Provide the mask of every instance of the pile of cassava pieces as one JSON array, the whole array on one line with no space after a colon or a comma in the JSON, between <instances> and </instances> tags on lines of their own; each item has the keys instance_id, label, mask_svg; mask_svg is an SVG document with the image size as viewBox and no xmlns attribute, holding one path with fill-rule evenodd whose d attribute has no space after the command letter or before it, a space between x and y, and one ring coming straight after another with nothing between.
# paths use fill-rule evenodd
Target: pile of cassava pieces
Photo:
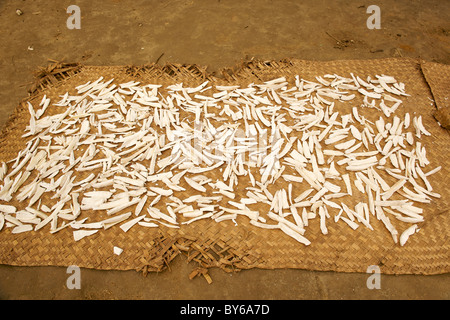
<instances>
[{"instance_id":1,"label":"pile of cassava pieces","mask_svg":"<svg viewBox=\"0 0 450 320\"><path fill-rule=\"evenodd\" d=\"M420 141L421 135L431 135L423 126L421 116L405 113L400 117L395 114L406 95L405 85L391 76L377 75L363 79L351 73L351 79L328 73L310 82L295 76L290 82L284 77L242 88L238 86L211 86L208 81L193 89L177 83L166 87L135 82L115 84L102 78L76 87L73 94L66 93L54 104L45 95L37 107L28 102L30 121L23 136L29 140L15 158L0 164L0 229L10 228L13 234L46 228L53 234L64 228L72 228L75 241L118 224L122 233L132 228L178 228L202 219L211 219L218 223L226 220L239 221L241 215L254 226L283 232L304 245L309 245L307 228L312 219L318 220L321 232L326 236L329 223L343 223L352 229L367 228L374 232L386 232L373 229L373 221L380 220L395 242L404 245L409 236L419 231L418 224L424 221L423 210L417 203L429 203L433 197L440 198L427 179L441 167L424 170L429 163L425 148ZM379 114L373 122L362 116L361 107ZM364 200L353 206L346 201L357 197ZM334 110L335 104L347 108L346 114ZM8 203L13 200L24 205L19 208ZM355 98L362 102L355 106Z\"/></svg>"}]
</instances>

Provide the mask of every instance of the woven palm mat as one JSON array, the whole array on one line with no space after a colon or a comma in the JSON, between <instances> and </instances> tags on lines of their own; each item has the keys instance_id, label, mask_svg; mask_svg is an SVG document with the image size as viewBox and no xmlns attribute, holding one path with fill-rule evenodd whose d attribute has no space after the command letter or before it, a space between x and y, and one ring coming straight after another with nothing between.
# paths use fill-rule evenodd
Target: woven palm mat
<instances>
[{"instance_id":1,"label":"woven palm mat","mask_svg":"<svg viewBox=\"0 0 450 320\"><path fill-rule=\"evenodd\" d=\"M428 83L432 92L436 104L436 108L432 113L435 118L440 124L442 126L450 130L450 98L449 94L450 82L450 65L445 65L433 62L422 61L421 67L426 80Z\"/></svg>"},{"instance_id":2,"label":"woven palm mat","mask_svg":"<svg viewBox=\"0 0 450 320\"><path fill-rule=\"evenodd\" d=\"M334 74L349 77L351 73L364 78L381 74L391 75L406 85L406 91L411 96L403 98L403 103L396 114L402 116L408 112L422 115L424 125L433 135L422 137L422 143L426 147L431 169L441 165L442 169L430 178L434 192L441 194L441 198L432 200L429 204L416 204L424 209L424 222L419 224L420 231L412 236L403 247L394 243L390 234L379 220L371 219L373 231L362 226L354 231L342 222L334 223L329 219L327 236L321 233L318 219L312 220L304 235L312 242L310 246L302 245L279 230L266 230L250 225L246 217L238 217L235 224L231 221L216 222L204 219L177 229L162 227L158 229L135 226L125 233L117 226L96 233L77 242L73 240L72 229L66 228L54 234L50 234L48 225L37 232L33 231L14 235L8 227L0 232L0 263L23 266L42 266L47 265L62 266L75 265L88 268L125 270L134 269L144 272L161 271L168 267L172 259L181 254L186 256L188 261L194 261L199 265L190 276L202 274L206 277L206 268L219 267L226 271L256 268L274 269L279 268L293 268L313 270L347 272L366 272L369 265L378 265L384 274L436 274L450 272L450 216L448 211L450 188L447 179L450 165L448 155L450 139L447 131L438 125L432 114L436 108L432 102L435 95L447 95L448 86L431 85L432 92L422 72L419 61L408 59L365 60L318 62L295 60L269 61L250 61L234 68L225 69L216 74L208 74L203 67L169 64L164 66L152 65L139 67L131 66L103 66L57 65L40 71L28 101L37 106L45 93L54 102L67 91L75 93L73 87L98 79L101 75L106 80L114 78L114 84L134 80L166 86L175 83L193 87L209 79L211 85L239 85L244 86L284 76L293 84L295 74L306 80L315 80L315 76ZM27 142L21 136L29 122L29 114L24 100L10 119L0 138L0 161L12 160ZM381 115L381 110L363 108L360 113L373 122ZM400 233L410 225L395 220L395 225ZM349 205L365 201L365 197L355 195ZM120 256L113 254L114 245L124 249ZM288 184L278 179L276 189L286 188ZM20 209L25 205L12 200L11 204ZM349 113L350 109L344 110L337 104L334 110ZM308 186L296 185L299 191ZM190 196L186 190L182 196ZM49 199L42 198L43 205ZM434 72L439 73L441 69L435 68ZM88 216L86 211L80 218ZM439 80L439 74L432 77ZM355 100L351 105L359 105ZM268 208L260 207L261 211Z\"/></svg>"}]
</instances>

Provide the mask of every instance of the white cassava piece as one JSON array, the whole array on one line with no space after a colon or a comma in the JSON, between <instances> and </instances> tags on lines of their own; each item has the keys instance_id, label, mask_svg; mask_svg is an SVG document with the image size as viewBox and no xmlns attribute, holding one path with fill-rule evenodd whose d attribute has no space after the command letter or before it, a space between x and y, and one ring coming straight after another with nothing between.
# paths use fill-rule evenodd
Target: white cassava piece
<instances>
[{"instance_id":1,"label":"white cassava piece","mask_svg":"<svg viewBox=\"0 0 450 320\"><path fill-rule=\"evenodd\" d=\"M166 87L132 81L118 84L100 78L74 88L75 94L67 92L55 103L45 96L37 107L28 102L30 121L23 136L30 139L15 158L0 164L0 230L11 229L12 234L37 231L49 225L51 234L65 228L73 228L73 240L77 241L117 225L124 234L132 228L176 228L204 219L220 222L230 220L235 224L241 219L248 219L252 226L283 233L304 245L311 245L306 232L312 220L316 220L323 236L329 234L329 223L342 223L354 230L362 226L370 232L377 232L374 221L380 221L391 235L394 242L404 246L409 237L420 230L417 224L424 221L423 212L415 203L425 204L440 196L431 185L432 176L442 168L424 169L430 164L420 137L432 135L423 124L421 115L395 116L402 103L401 97L407 96L404 84L389 76L381 75L364 79L352 74L350 78L328 74L311 82L296 76L293 84L283 77L244 88L237 86L208 86L208 80L194 88L173 84ZM343 114L333 110L336 104L349 105L358 95L365 102L360 106L380 110L380 118L373 123L364 117L362 110L352 104L350 113ZM345 203L357 193L368 199L352 207ZM103 212L109 218L82 215L87 211ZM395 220L412 225L399 231L395 226ZM18 208L8 204L13 198L23 204ZM277 187L278 178L289 186L285 189ZM255 205L267 206L267 212L253 209ZM120 255L123 250L114 246L113 254ZM45 194L49 194L50 201L40 201Z\"/></svg>"}]
</instances>

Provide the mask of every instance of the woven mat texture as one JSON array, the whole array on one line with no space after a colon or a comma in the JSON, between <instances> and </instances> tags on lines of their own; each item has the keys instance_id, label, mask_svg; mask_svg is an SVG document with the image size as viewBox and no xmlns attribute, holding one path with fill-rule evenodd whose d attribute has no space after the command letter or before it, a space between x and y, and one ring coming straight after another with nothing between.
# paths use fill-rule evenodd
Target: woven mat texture
<instances>
[{"instance_id":1,"label":"woven mat texture","mask_svg":"<svg viewBox=\"0 0 450 320\"><path fill-rule=\"evenodd\" d=\"M245 86L283 76L292 84L296 74L304 79L314 81L316 76L335 74L348 77L352 73L363 78L383 74L393 76L406 85L406 92L411 96L403 98L403 103L395 115L402 117L407 111L414 115L422 115L424 125L433 135L421 137L422 144L426 147L430 170L441 165L443 169L432 176L433 191L441 194L441 198L419 206L424 208L424 222L419 225L420 231L412 236L404 247L394 243L390 234L379 220L372 219L373 232L362 226L354 231L342 222L327 224L328 234L323 236L319 227L319 219L312 220L304 235L311 241L311 246L304 246L278 230L266 230L250 225L246 217L238 217L236 226L231 220L218 223L205 219L177 229L165 228L147 228L136 225L125 233L117 226L96 233L77 242L73 240L72 229L66 228L54 234L49 234L49 225L40 230L13 235L8 228L0 231L0 263L21 266L62 266L75 265L88 268L124 270L133 269L145 272L160 271L166 268L177 255L183 254L203 268L219 267L226 271L255 268L273 269L286 268L346 272L366 272L369 265L378 265L384 274L437 274L450 272L450 226L449 203L450 187L447 179L450 168L449 153L450 138L448 132L440 126L433 115L437 107L431 101L435 101L439 108L447 108L449 67L410 59L382 59L378 60L313 61L293 60L271 61L251 61L215 74L209 74L204 67L170 64L164 66L152 65L139 67L133 66L86 66L74 65L64 70L42 75L39 83L33 86L33 95L27 100L37 107L44 94L55 102L66 92L75 93L74 87L103 76L105 80L114 78L114 84L134 80L166 86L175 83L181 83L185 86L196 86L206 80L212 85L238 85ZM28 140L20 138L29 122L29 114L24 100L17 108L0 136L0 161L7 161L15 157ZM372 122L383 113L375 109L362 108L359 112ZM349 113L351 107L359 105L356 100L346 105L337 104L334 110ZM365 196L356 196L347 201L349 205L365 200ZM279 178L275 189L287 188L287 183ZM113 254L114 245L124 249L123 253L119 256ZM400 232L409 225L395 221ZM11 204L20 209L25 205L13 200ZM307 188L299 185L298 193ZM182 196L189 196L189 189ZM42 204L50 199L42 198ZM244 190L243 181L239 190ZM89 216L89 211L80 217ZM268 210L261 206L259 210Z\"/></svg>"}]
</instances>

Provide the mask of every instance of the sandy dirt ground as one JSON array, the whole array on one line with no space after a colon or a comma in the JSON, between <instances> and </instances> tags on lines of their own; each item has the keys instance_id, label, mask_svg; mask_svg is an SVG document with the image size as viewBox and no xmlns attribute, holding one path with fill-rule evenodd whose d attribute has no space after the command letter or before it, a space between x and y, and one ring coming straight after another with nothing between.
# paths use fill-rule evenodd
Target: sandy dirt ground
<instances>
[{"instance_id":1,"label":"sandy dirt ground","mask_svg":"<svg viewBox=\"0 0 450 320\"><path fill-rule=\"evenodd\" d=\"M2 0L0 4L0 127L2 127L20 100L27 96L27 89L33 80L33 72L40 66L46 66L48 58L92 65L141 65L157 61L207 66L210 73L234 65L247 58L270 59L296 58L309 60L370 59L390 57L411 57L450 64L450 0L415 1L399 0L370 2L366 1L322 0L286 1L188 0L152 1L137 0L131 1L110 0L102 2L82 0L72 1L58 1ZM215 269L210 271L214 283L209 286L203 278L187 279L193 266L179 256L167 271L145 277L134 271L105 271L81 269L81 289L68 289L65 282L69 276L64 267L24 267L0 266L0 299L450 299L450 278L448 274L429 276L408 275L396 276L381 275L381 289L368 290L366 283L369 274L318 272L303 270L246 270L231 275ZM81 30L68 30L66 23L69 16L65 9L73 3L81 8ZM369 30L366 25L368 5L377 4L381 11L381 29ZM15 14L19 8L24 14Z\"/></svg>"}]
</instances>

